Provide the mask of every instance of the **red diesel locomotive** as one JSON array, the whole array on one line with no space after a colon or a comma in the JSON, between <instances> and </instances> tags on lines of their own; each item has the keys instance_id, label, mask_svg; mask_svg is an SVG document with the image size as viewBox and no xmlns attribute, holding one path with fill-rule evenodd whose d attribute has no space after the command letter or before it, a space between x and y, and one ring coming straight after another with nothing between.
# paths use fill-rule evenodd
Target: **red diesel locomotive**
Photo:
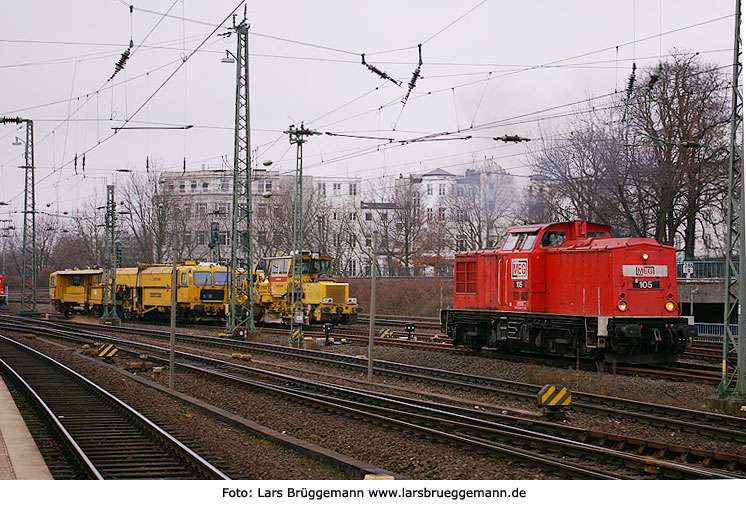
<instances>
[{"instance_id":1,"label":"red diesel locomotive","mask_svg":"<svg viewBox=\"0 0 746 514\"><path fill-rule=\"evenodd\" d=\"M577 356L631 363L674 362L697 332L692 319L678 316L675 250L648 238L611 238L609 226L580 221L511 227L501 249L478 250L456 254L455 263L453 308L440 311L442 328L457 344L479 349L484 346L558 356Z\"/></svg>"}]
</instances>

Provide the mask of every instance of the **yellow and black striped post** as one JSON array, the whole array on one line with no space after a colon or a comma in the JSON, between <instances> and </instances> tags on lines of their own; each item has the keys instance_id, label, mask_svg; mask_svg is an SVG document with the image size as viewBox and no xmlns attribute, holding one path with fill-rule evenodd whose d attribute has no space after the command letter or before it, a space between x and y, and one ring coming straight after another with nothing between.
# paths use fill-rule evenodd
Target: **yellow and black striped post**
<instances>
[{"instance_id":1,"label":"yellow and black striped post","mask_svg":"<svg viewBox=\"0 0 746 514\"><path fill-rule=\"evenodd\" d=\"M393 331L390 329L384 329L381 333L379 337L384 338L391 338L393 335Z\"/></svg>"},{"instance_id":2,"label":"yellow and black striped post","mask_svg":"<svg viewBox=\"0 0 746 514\"><path fill-rule=\"evenodd\" d=\"M564 418L563 408L571 405L572 395L567 387L559 385L548 384L543 387L537 395L537 400L538 406L544 408L548 418Z\"/></svg>"},{"instance_id":3,"label":"yellow and black striped post","mask_svg":"<svg viewBox=\"0 0 746 514\"><path fill-rule=\"evenodd\" d=\"M112 344L107 345L103 345L99 348L97 352L97 356L102 358L106 360L115 357L119 350Z\"/></svg>"}]
</instances>

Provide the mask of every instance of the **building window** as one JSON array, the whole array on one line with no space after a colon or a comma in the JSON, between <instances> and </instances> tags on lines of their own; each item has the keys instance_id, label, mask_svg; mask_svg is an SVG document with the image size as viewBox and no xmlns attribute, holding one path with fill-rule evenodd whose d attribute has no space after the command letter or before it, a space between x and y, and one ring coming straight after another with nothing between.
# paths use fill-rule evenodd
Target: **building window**
<instances>
[{"instance_id":1,"label":"building window","mask_svg":"<svg viewBox=\"0 0 746 514\"><path fill-rule=\"evenodd\" d=\"M355 217L355 213L354 212L350 212L352 213L349 213L349 219L350 221L354 221Z\"/></svg>"},{"instance_id":2,"label":"building window","mask_svg":"<svg viewBox=\"0 0 746 514\"><path fill-rule=\"evenodd\" d=\"M179 192L181 193L185 193L186 189L186 185L183 181L179 183Z\"/></svg>"},{"instance_id":3,"label":"building window","mask_svg":"<svg viewBox=\"0 0 746 514\"><path fill-rule=\"evenodd\" d=\"M264 192L271 192L272 190L272 182L270 181L266 181L264 184Z\"/></svg>"},{"instance_id":4,"label":"building window","mask_svg":"<svg viewBox=\"0 0 746 514\"><path fill-rule=\"evenodd\" d=\"M206 240L206 235L205 231L197 231L196 234L196 243L199 245L204 245Z\"/></svg>"},{"instance_id":5,"label":"building window","mask_svg":"<svg viewBox=\"0 0 746 514\"><path fill-rule=\"evenodd\" d=\"M428 220L432 219L433 209L429 207L428 207L426 211L426 215Z\"/></svg>"},{"instance_id":6,"label":"building window","mask_svg":"<svg viewBox=\"0 0 746 514\"><path fill-rule=\"evenodd\" d=\"M190 231L185 231L183 237L184 237L184 241L186 244L190 244L192 235Z\"/></svg>"},{"instance_id":7,"label":"building window","mask_svg":"<svg viewBox=\"0 0 746 514\"><path fill-rule=\"evenodd\" d=\"M372 239L370 235L366 235L365 238L365 243L367 247L370 247L372 243Z\"/></svg>"},{"instance_id":8,"label":"building window","mask_svg":"<svg viewBox=\"0 0 746 514\"><path fill-rule=\"evenodd\" d=\"M332 217L333 220L337 220L338 218L338 214L337 212L333 212Z\"/></svg>"},{"instance_id":9,"label":"building window","mask_svg":"<svg viewBox=\"0 0 746 514\"><path fill-rule=\"evenodd\" d=\"M432 184L427 184L427 195L430 196L432 195Z\"/></svg>"},{"instance_id":10,"label":"building window","mask_svg":"<svg viewBox=\"0 0 746 514\"><path fill-rule=\"evenodd\" d=\"M381 221L386 222L387 220L387 213L385 212L381 213L380 212L380 217Z\"/></svg>"},{"instance_id":11,"label":"building window","mask_svg":"<svg viewBox=\"0 0 746 514\"><path fill-rule=\"evenodd\" d=\"M196 193L197 191L197 181L195 180L191 180L190 183L190 190L192 193Z\"/></svg>"},{"instance_id":12,"label":"building window","mask_svg":"<svg viewBox=\"0 0 746 514\"><path fill-rule=\"evenodd\" d=\"M321 196L325 196L326 194L326 184L324 183L319 183L317 186L317 193Z\"/></svg>"},{"instance_id":13,"label":"building window","mask_svg":"<svg viewBox=\"0 0 746 514\"><path fill-rule=\"evenodd\" d=\"M356 196L357 192L357 184L350 183L349 186L349 195L352 196Z\"/></svg>"},{"instance_id":14,"label":"building window","mask_svg":"<svg viewBox=\"0 0 746 514\"><path fill-rule=\"evenodd\" d=\"M372 212L369 211L365 213L365 220L368 221L372 221Z\"/></svg>"},{"instance_id":15,"label":"building window","mask_svg":"<svg viewBox=\"0 0 746 514\"><path fill-rule=\"evenodd\" d=\"M204 217L206 216L206 212L207 204L203 203L199 203L198 205L197 203L197 216L200 217Z\"/></svg>"},{"instance_id":16,"label":"building window","mask_svg":"<svg viewBox=\"0 0 746 514\"><path fill-rule=\"evenodd\" d=\"M446 209L447 208L441 207L438 210L438 219L442 220L445 219Z\"/></svg>"},{"instance_id":17,"label":"building window","mask_svg":"<svg viewBox=\"0 0 746 514\"><path fill-rule=\"evenodd\" d=\"M334 183L333 186L333 195L337 195L341 194L341 184L339 183Z\"/></svg>"},{"instance_id":18,"label":"building window","mask_svg":"<svg viewBox=\"0 0 746 514\"><path fill-rule=\"evenodd\" d=\"M220 189L224 191L227 191L229 188L229 179L227 178L221 178L220 181Z\"/></svg>"},{"instance_id":19,"label":"building window","mask_svg":"<svg viewBox=\"0 0 746 514\"><path fill-rule=\"evenodd\" d=\"M208 192L209 183L207 181L203 181L202 184L202 192L204 193Z\"/></svg>"},{"instance_id":20,"label":"building window","mask_svg":"<svg viewBox=\"0 0 746 514\"><path fill-rule=\"evenodd\" d=\"M187 218L191 218L191 206L192 205L188 204L184 206L184 217Z\"/></svg>"},{"instance_id":21,"label":"building window","mask_svg":"<svg viewBox=\"0 0 746 514\"><path fill-rule=\"evenodd\" d=\"M352 260L349 263L348 270L350 275L356 275L357 271L357 266L356 261Z\"/></svg>"},{"instance_id":22,"label":"building window","mask_svg":"<svg viewBox=\"0 0 746 514\"><path fill-rule=\"evenodd\" d=\"M267 209L266 205L261 205L257 206L257 216L260 217L266 217L267 213Z\"/></svg>"},{"instance_id":23,"label":"building window","mask_svg":"<svg viewBox=\"0 0 746 514\"><path fill-rule=\"evenodd\" d=\"M168 185L168 190L169 192L173 192L175 188L175 186L173 182L169 182Z\"/></svg>"},{"instance_id":24,"label":"building window","mask_svg":"<svg viewBox=\"0 0 746 514\"><path fill-rule=\"evenodd\" d=\"M439 194L440 196L444 196L446 193L446 184L439 184Z\"/></svg>"}]
</instances>

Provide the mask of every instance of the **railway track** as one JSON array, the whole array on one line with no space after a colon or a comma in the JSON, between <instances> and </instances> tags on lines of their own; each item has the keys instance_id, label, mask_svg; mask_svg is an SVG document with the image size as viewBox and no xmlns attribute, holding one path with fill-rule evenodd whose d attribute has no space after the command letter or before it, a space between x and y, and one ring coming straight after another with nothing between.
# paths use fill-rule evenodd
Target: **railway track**
<instances>
[{"instance_id":1,"label":"railway track","mask_svg":"<svg viewBox=\"0 0 746 514\"><path fill-rule=\"evenodd\" d=\"M52 469L66 478L107 479L228 479L225 475L201 457L140 414L107 392L69 368L31 348L4 336L0 336L0 364L3 375L21 391L27 402L37 414L36 422L37 432L43 426L44 432L57 444L65 458L66 465L55 464Z\"/></svg>"},{"instance_id":2,"label":"railway track","mask_svg":"<svg viewBox=\"0 0 746 514\"><path fill-rule=\"evenodd\" d=\"M669 450L659 443L638 440L627 446L638 450L634 452L619 450L621 438L608 434L595 434L536 420L527 422L499 414L486 412L474 412L473 408L422 401L381 393L373 393L264 370L191 353L179 351L177 355L179 366L192 372L207 374L220 379L235 382L317 408L371 421L484 452L530 463L567 476L590 478L639 478L653 476L677 478L730 478L739 475L746 467L746 460L731 456L715 460L724 468L729 467L739 472L711 469L660 458L640 451L642 446L662 455ZM165 347L155 348L151 345L111 339L120 347L137 354L148 350L149 357L166 362ZM598 461L611 463L599 467ZM697 455L697 450L690 450L688 454ZM69 332L66 337L77 337Z\"/></svg>"},{"instance_id":3,"label":"railway track","mask_svg":"<svg viewBox=\"0 0 746 514\"><path fill-rule=\"evenodd\" d=\"M575 392L573 408L598 415L612 416L676 430L698 433L720 440L746 442L746 420L717 414ZM446 387L492 393L531 401L535 401L539 386L428 368L376 360L373 366L378 377L392 377L431 383L441 388ZM324 352L291 348L261 343L250 343L227 341L223 339L178 335L179 344L205 344L229 351L252 351L314 362L334 367L341 367L363 372L368 367L366 359ZM716 453L692 449L682 450L679 446L652 441L622 438L613 434L586 433L572 435L575 442L602 441L617 447L633 447L637 453L646 456L645 452L654 452L657 456L674 454L680 457L699 458L704 461L725 463L732 469L743 469L743 458L731 456L724 457ZM146 352L150 356L163 356L167 351L165 347L124 341L99 336L104 340L131 348L134 353ZM154 337L167 337L168 333L146 329L131 330L109 327L87 327L82 328L101 328L108 331L127 332ZM204 358L187 352L179 352L181 364L185 367ZM236 364L229 362L213 358L211 368L234 368Z\"/></svg>"}]
</instances>

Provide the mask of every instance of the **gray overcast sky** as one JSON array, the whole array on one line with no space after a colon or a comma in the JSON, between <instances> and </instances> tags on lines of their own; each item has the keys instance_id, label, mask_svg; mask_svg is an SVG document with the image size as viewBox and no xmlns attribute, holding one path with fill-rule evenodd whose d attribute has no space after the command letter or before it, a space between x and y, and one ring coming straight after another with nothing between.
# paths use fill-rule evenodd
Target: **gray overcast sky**
<instances>
[{"instance_id":1,"label":"gray overcast sky","mask_svg":"<svg viewBox=\"0 0 746 514\"><path fill-rule=\"evenodd\" d=\"M545 118L572 110L562 106L623 89L634 60L638 67L652 66L672 48L700 53L705 61L728 67L732 59L735 1L629 0L605 1L396 1L357 2L333 1L249 2L252 147L258 147L258 163L270 158L282 172L295 169L295 151L282 131L303 120L309 128L343 134L403 138L490 124L489 130L465 131L473 139L386 146L371 140L323 136L312 137L304 147L304 171L313 175L360 176L369 181L384 174L419 172L440 167L459 173L476 157L492 156L513 174L527 176L526 155L531 146L497 143L490 138L512 133L536 139L542 129L561 129L566 117ZM69 211L93 195L104 198L104 184L118 180L111 171L122 168L144 170L146 154L169 170L180 170L185 157L188 169L221 168L224 155L232 162L235 65L220 63L226 49L235 50L235 37L207 36L239 4L238 0L155 0L135 3L132 16L125 0L80 0L71 2L34 1L5 3L0 24L0 115L34 119L39 211ZM10 144L25 133L15 125L0 125L0 200L12 202L10 210L22 210L22 147ZM130 126L192 124L192 130L126 130L96 146L127 118ZM422 43L422 75L404 109L400 101L417 63L417 44ZM368 61L404 83L401 88L379 78L360 64L361 52ZM131 36L136 49L123 71L107 83ZM168 76L203 42L202 46L167 83ZM516 117L525 117L522 123L500 122ZM86 153L86 171L82 170L82 154Z\"/></svg>"}]
</instances>

